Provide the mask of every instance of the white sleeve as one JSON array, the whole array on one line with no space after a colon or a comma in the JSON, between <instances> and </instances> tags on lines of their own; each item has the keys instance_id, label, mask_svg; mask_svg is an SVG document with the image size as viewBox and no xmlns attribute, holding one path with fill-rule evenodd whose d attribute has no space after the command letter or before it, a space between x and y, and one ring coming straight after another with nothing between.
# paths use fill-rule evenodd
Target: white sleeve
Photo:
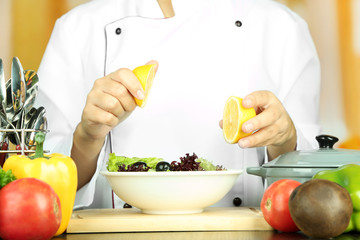
<instances>
[{"instance_id":1,"label":"white sleeve","mask_svg":"<svg viewBox=\"0 0 360 240\"><path fill-rule=\"evenodd\" d=\"M274 91L277 96L287 111L295 126L297 135L297 146L296 150L306 150L319 148L315 138L320 133L321 129L319 121L319 112L320 90L321 79L320 72L320 64L316 50L307 25L305 21L295 14L291 13L291 18L284 18L280 28L277 24L271 24L267 41L267 47L265 53L265 58L268 62L270 77L275 84ZM268 162L267 153L266 155L267 148L264 148L265 154L264 164Z\"/></svg>"},{"instance_id":2,"label":"white sleeve","mask_svg":"<svg viewBox=\"0 0 360 240\"><path fill-rule=\"evenodd\" d=\"M83 69L83 58L81 52L81 48L79 47L74 35L69 30L64 19L60 18L56 23L40 65L38 72L39 80L39 95L36 101L36 105L41 105L45 107L48 120L50 133L47 139L55 137L63 137L73 133L77 125L81 120L81 116L88 92L84 87L88 81L86 81Z\"/></svg>"},{"instance_id":3,"label":"white sleeve","mask_svg":"<svg viewBox=\"0 0 360 240\"><path fill-rule=\"evenodd\" d=\"M106 166L107 159L109 154L109 145L107 139L99 155L96 171L90 181L80 189L77 192L75 200L74 209L77 209L87 207L96 208L111 207L111 198L112 194L111 189L106 181L105 177L101 176L100 173L101 170L105 170Z\"/></svg>"},{"instance_id":4,"label":"white sleeve","mask_svg":"<svg viewBox=\"0 0 360 240\"><path fill-rule=\"evenodd\" d=\"M48 121L48 126L49 132L46 137L44 148L51 152L55 152L70 156L73 140L73 133L77 125L81 120L82 111L85 104L88 89L83 88L86 80L83 71L83 62L79 47L74 39L74 35L69 32L63 19L60 18L56 23L38 71L39 79L39 93L35 106L44 106L46 110L46 117ZM96 184L100 184L97 180L101 177L98 172L103 168L104 161L107 159L108 151L105 143L98 158L97 168L95 173L89 183L80 189L77 193L74 207L76 208L89 206L94 203L96 197L95 194Z\"/></svg>"}]
</instances>

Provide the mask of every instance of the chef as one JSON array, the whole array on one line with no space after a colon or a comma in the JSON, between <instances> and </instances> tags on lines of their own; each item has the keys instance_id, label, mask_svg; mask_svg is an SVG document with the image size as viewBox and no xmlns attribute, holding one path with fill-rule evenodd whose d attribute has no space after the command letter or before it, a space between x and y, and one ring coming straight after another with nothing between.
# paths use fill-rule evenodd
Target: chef
<instances>
[{"instance_id":1,"label":"chef","mask_svg":"<svg viewBox=\"0 0 360 240\"><path fill-rule=\"evenodd\" d=\"M286 152L316 148L315 137L319 132L318 113L320 81L320 69L317 54L306 24L300 17L279 3L269 0L94 0L77 7L57 20L38 72L40 80L40 92L37 104L46 107L49 127L45 148L71 156L77 164L79 185L74 208L123 207L124 202L112 194L109 184L99 172L106 168L109 153L131 157L159 157L170 162L190 153L231 169L245 169L233 188L216 206L259 206L264 189L263 180L259 177L246 174L246 167L258 166ZM243 131L255 133L236 144L229 144L224 140L220 123L227 98L232 95L244 98L244 107L255 107L258 115L243 125ZM140 84L131 70L147 63L156 64L157 73L145 108L136 107L134 98L143 99L144 93Z\"/></svg>"}]
</instances>

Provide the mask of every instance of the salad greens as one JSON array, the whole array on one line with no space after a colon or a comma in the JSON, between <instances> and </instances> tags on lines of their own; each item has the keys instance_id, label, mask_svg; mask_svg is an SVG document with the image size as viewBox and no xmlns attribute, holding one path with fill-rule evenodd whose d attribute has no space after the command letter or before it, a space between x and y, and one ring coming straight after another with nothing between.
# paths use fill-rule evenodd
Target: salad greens
<instances>
[{"instance_id":1,"label":"salad greens","mask_svg":"<svg viewBox=\"0 0 360 240\"><path fill-rule=\"evenodd\" d=\"M216 165L216 166L211 162L203 158L198 158L195 153L192 155L186 154L186 156L180 158L181 162L173 161L170 163L165 162L162 158L151 157L149 158L130 157L120 156L116 156L115 153L109 153L109 159L107 165L107 170L111 172L126 171L165 171L163 170L158 170L162 168L157 168L160 164L164 169L164 165L168 165L167 171L217 171L226 170L224 167ZM146 164L146 169L140 168L136 168L134 164L142 162Z\"/></svg>"},{"instance_id":2,"label":"salad greens","mask_svg":"<svg viewBox=\"0 0 360 240\"><path fill-rule=\"evenodd\" d=\"M211 162L203 158L199 158L195 161L198 162L200 162L200 167L201 167L206 171L216 171L217 169L217 167Z\"/></svg>"},{"instance_id":3,"label":"salad greens","mask_svg":"<svg viewBox=\"0 0 360 240\"><path fill-rule=\"evenodd\" d=\"M150 169L155 169L158 162L163 161L163 159L161 158L149 157L151 158L145 158L133 157L131 158L123 156L116 156L115 153L110 153L109 156L109 162L108 160L107 170L111 172L117 172L119 168L119 166L123 165L128 166L140 161L143 162L145 162Z\"/></svg>"},{"instance_id":4,"label":"salad greens","mask_svg":"<svg viewBox=\"0 0 360 240\"><path fill-rule=\"evenodd\" d=\"M5 171L0 167L0 189L4 187L7 184L15 180L16 180L16 179L11 170Z\"/></svg>"}]
</instances>

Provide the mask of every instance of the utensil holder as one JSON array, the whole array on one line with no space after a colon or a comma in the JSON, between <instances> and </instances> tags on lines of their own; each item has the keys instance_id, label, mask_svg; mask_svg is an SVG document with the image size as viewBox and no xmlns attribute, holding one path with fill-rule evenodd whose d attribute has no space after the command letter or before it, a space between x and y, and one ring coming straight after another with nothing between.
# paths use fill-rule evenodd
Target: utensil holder
<instances>
[{"instance_id":1,"label":"utensil holder","mask_svg":"<svg viewBox=\"0 0 360 240\"><path fill-rule=\"evenodd\" d=\"M9 149L7 150L0 150L0 154L5 153L12 154L14 153L23 155L26 154L35 153L35 150L27 149L25 151L25 133L32 132L44 132L45 134L50 131L46 130L42 130L26 129L0 129L0 132L13 133L17 132L20 133L21 133L20 144L21 150L14 150L10 149L10 143L9 145ZM48 150L44 150L44 153L50 152Z\"/></svg>"}]
</instances>

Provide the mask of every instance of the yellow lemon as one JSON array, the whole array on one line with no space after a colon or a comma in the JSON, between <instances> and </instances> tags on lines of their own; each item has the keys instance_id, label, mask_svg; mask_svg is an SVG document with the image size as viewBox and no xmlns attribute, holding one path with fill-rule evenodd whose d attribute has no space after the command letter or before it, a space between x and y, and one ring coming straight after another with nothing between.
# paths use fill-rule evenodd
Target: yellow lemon
<instances>
[{"instance_id":1,"label":"yellow lemon","mask_svg":"<svg viewBox=\"0 0 360 240\"><path fill-rule=\"evenodd\" d=\"M145 106L148 96L150 90L152 86L153 81L155 74L155 64L148 64L150 65L145 65L137 67L133 70L133 72L140 82L145 93L145 97L142 100L135 98L136 104L142 108Z\"/></svg>"},{"instance_id":2,"label":"yellow lemon","mask_svg":"<svg viewBox=\"0 0 360 240\"><path fill-rule=\"evenodd\" d=\"M246 133L241 130L243 123L257 115L254 108L244 108L242 105L242 98L234 96L232 96L227 99L224 109L223 116L223 134L226 142L231 143L236 143L242 138L247 136L252 133Z\"/></svg>"}]
</instances>

